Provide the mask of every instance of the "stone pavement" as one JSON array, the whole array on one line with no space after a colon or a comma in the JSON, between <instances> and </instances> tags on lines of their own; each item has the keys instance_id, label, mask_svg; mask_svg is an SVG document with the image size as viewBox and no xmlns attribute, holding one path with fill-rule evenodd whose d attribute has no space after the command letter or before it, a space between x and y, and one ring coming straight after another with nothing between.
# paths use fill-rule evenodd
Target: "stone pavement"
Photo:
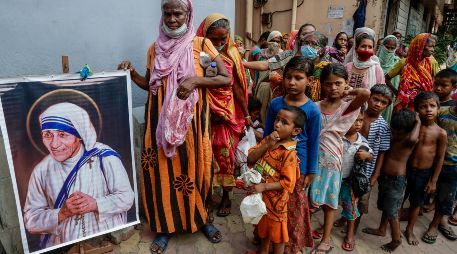
<instances>
[{"instance_id":1,"label":"stone pavement","mask_svg":"<svg viewBox=\"0 0 457 254\"><path fill-rule=\"evenodd\" d=\"M214 224L219 228L222 233L224 238L222 242L218 244L211 244L202 233L198 232L194 234L178 235L172 238L169 243L166 254L192 254L196 253L201 254L240 254L250 250L255 250L257 246L251 245L253 226L243 223L240 212L238 208L244 194L238 191L233 195L232 206L232 215L224 218L215 216ZM129 239L123 242L119 245L115 246L113 253L120 253L124 254L137 253L145 254L149 253L149 246L155 235L149 231L148 223L143 223L141 230L135 230L135 234ZM421 242L418 247L409 246L403 238L403 244L393 253L407 253L416 254L425 253L444 254L457 253L457 241L453 242L447 240L440 234L435 244L431 245ZM385 237L378 237L372 236L359 232L356 237L356 247L353 254L378 253L385 253L380 248L381 245L390 241L390 233ZM381 213L375 207L377 195L376 188L371 196L369 215L362 219L361 228L368 227L374 227L378 225ZM341 231L341 228L334 228L332 236L332 240L335 247L331 253L347 253L340 248L344 235ZM432 217L433 213L430 213L423 216L419 217L415 230L416 236L421 237ZM323 222L323 213L318 211L312 219L314 228L320 227ZM401 225L402 231L406 227L406 223L402 221ZM457 232L457 226L453 229Z\"/></svg>"}]
</instances>

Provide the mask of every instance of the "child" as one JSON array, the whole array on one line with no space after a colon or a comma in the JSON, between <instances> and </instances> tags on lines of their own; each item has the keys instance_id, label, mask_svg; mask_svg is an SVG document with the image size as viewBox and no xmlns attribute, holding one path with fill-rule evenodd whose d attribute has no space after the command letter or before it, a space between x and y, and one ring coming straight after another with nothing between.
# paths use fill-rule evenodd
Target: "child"
<instances>
[{"instance_id":1,"label":"child","mask_svg":"<svg viewBox=\"0 0 457 254\"><path fill-rule=\"evenodd\" d=\"M385 84L377 84L370 89L371 93L370 98L367 103L368 107L364 114L362 129L360 130L360 134L365 137L368 141L369 146L372 150L373 159L366 164L365 172L371 179L371 186L374 186L378 178L383 161L385 152L390 148L390 130L389 126L382 116L382 112L392 103L393 95L390 89ZM358 210L360 214L355 223L355 231L356 233L363 215L368 213L369 205L370 191L358 199ZM363 231L366 233L378 235L385 235L387 225L387 221L381 234L377 229L364 229ZM344 216L341 219L335 222L334 226L343 226L345 221Z\"/></svg>"},{"instance_id":2,"label":"child","mask_svg":"<svg viewBox=\"0 0 457 254\"><path fill-rule=\"evenodd\" d=\"M442 167L447 141L447 136L446 131L441 128L436 124L436 120L439 110L439 100L438 96L431 92L422 92L414 98L414 107L420 118L421 124L419 140L410 159L407 172L410 209L408 224L405 231L405 236L409 245L418 245L419 243L413 231L420 209L424 204L427 194L434 193L436 189L436 184Z\"/></svg>"},{"instance_id":3,"label":"child","mask_svg":"<svg viewBox=\"0 0 457 254\"><path fill-rule=\"evenodd\" d=\"M440 103L440 108L454 106L456 106L456 102L451 99L451 92L457 88L457 73L450 69L444 69L437 73L434 80L433 88L433 92L439 97Z\"/></svg>"},{"instance_id":4,"label":"child","mask_svg":"<svg viewBox=\"0 0 457 254\"><path fill-rule=\"evenodd\" d=\"M253 123L255 137L258 142L262 140L264 131L264 126L261 121L260 116L261 106L262 106L259 100L257 100L254 96L250 95L248 99L248 108L249 114Z\"/></svg>"},{"instance_id":5,"label":"child","mask_svg":"<svg viewBox=\"0 0 457 254\"><path fill-rule=\"evenodd\" d=\"M400 226L399 224L398 213L401 207L407 183L406 170L406 165L415 145L419 139L420 120L415 113L407 109L403 109L393 114L391 123L392 127L392 137L391 148L386 152L384 161L382 167L381 174L379 178L378 209L382 211L381 226L386 220L390 224L392 236L392 241L381 248L387 252L393 252L401 243Z\"/></svg>"},{"instance_id":6,"label":"child","mask_svg":"<svg viewBox=\"0 0 457 254\"><path fill-rule=\"evenodd\" d=\"M273 99L270 104L265 125L265 137L271 134L274 130L274 120L280 109L287 105L298 107L304 111L307 117L306 124L302 131L297 137L297 153L300 160L300 178L297 179L296 186L290 197L288 205L288 227L290 239L289 243L286 247L286 253L296 253L300 251L305 247L313 247L314 242L311 233L311 225L309 208L307 190L315 173L317 172L320 125L320 111L314 102L305 95L305 91L307 87L313 79L313 65L304 57L298 56L292 58L285 67L283 80L286 96Z\"/></svg>"},{"instance_id":7,"label":"child","mask_svg":"<svg viewBox=\"0 0 457 254\"><path fill-rule=\"evenodd\" d=\"M451 240L456 240L457 236L444 218L444 216L452 216L452 211L453 203L455 199L457 190L457 108L455 105L441 110L439 117L439 124L447 133L447 140L448 142L441 173L438 180L437 186L436 207L433 219L430 224L428 229L423 236L422 240L427 243L431 244L435 243L438 236L437 229L447 238ZM449 217L449 223L453 223L453 217Z\"/></svg>"},{"instance_id":8,"label":"child","mask_svg":"<svg viewBox=\"0 0 457 254\"><path fill-rule=\"evenodd\" d=\"M289 193L293 192L296 180L299 176L299 161L297 155L296 148L297 142L293 138L303 131L306 115L300 108L289 106L285 106L278 112L274 125L274 131L268 136L258 145L250 149L248 157L248 164L254 164L254 169L260 172L265 180L264 183L257 184L248 188L248 192L262 193L262 198L266 205L267 209L267 214L262 217L257 227L259 237L262 239L260 253L268 254L270 243L272 241L275 254L280 254L284 253L285 243L289 241L287 226L287 203L289 199Z\"/></svg>"},{"instance_id":9,"label":"child","mask_svg":"<svg viewBox=\"0 0 457 254\"><path fill-rule=\"evenodd\" d=\"M347 95L354 97L348 101L343 101L342 98L345 94L345 89L347 85L348 77L347 72L343 64L330 64L323 68L320 78L323 93L327 98L317 103L321 111L321 119L322 123L320 137L318 173L312 183L310 195L313 207L323 206L324 212L324 230L322 239L320 243L311 253L329 253L333 247L330 244L330 235L333 223L334 212L338 209L338 200L341 183L341 177L343 146L343 137L355 121L359 113L359 108L369 99L370 93L368 89L360 88L350 90Z\"/></svg>"},{"instance_id":10,"label":"child","mask_svg":"<svg viewBox=\"0 0 457 254\"><path fill-rule=\"evenodd\" d=\"M359 132L361 129L363 122L364 114L362 110L361 110L355 122L348 131L343 139L343 151L342 178L343 180L340 191L340 198L343 208L342 215L347 221L347 234L342 244L342 248L347 251L352 251L355 245L354 234L355 221L360 215L357 207L358 199L352 190L350 180L351 173L355 163L355 159L362 161L368 161L372 159L369 147L368 142ZM361 148L367 148L366 151Z\"/></svg>"}]
</instances>

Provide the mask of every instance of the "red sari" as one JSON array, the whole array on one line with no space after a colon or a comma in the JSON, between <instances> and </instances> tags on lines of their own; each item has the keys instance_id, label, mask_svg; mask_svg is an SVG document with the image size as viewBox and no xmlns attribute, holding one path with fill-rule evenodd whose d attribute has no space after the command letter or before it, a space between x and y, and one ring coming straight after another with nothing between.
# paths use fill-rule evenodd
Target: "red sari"
<instances>
[{"instance_id":1,"label":"red sari","mask_svg":"<svg viewBox=\"0 0 457 254\"><path fill-rule=\"evenodd\" d=\"M242 106L236 101L234 93L233 86L240 84L243 90L246 103L248 99L247 85L244 67L242 63L241 57L232 39L228 37L228 44L225 51L221 52L220 56L222 57L225 65L232 79L231 85L219 88L208 89L208 99L211 112L211 124L212 146L214 159L213 164L215 174L213 182L215 186L230 187L235 187L234 171L235 167L235 152L245 125L245 120ZM205 36L208 29L211 25L218 20L227 18L220 14L211 14L201 23L197 32L197 36Z\"/></svg>"}]
</instances>

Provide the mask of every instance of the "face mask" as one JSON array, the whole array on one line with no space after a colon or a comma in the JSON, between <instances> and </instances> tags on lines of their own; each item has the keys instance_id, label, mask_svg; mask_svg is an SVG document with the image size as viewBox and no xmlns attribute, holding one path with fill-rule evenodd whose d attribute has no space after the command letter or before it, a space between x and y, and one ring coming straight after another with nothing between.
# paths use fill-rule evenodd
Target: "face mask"
<instances>
[{"instance_id":1,"label":"face mask","mask_svg":"<svg viewBox=\"0 0 457 254\"><path fill-rule=\"evenodd\" d=\"M359 60L363 61L367 61L374 55L374 51L372 50L356 50Z\"/></svg>"},{"instance_id":2,"label":"face mask","mask_svg":"<svg viewBox=\"0 0 457 254\"><path fill-rule=\"evenodd\" d=\"M165 23L163 23L162 28L162 30L168 37L173 38L178 38L185 34L187 31L187 24L184 24L180 27L174 30L170 29Z\"/></svg>"},{"instance_id":3,"label":"face mask","mask_svg":"<svg viewBox=\"0 0 457 254\"><path fill-rule=\"evenodd\" d=\"M222 51L226 45L227 44L224 44L218 47L214 47L216 48L218 52Z\"/></svg>"},{"instance_id":4,"label":"face mask","mask_svg":"<svg viewBox=\"0 0 457 254\"><path fill-rule=\"evenodd\" d=\"M315 60L317 58L318 54L318 50L312 47L307 45L308 46L302 46L301 49L301 55L310 60Z\"/></svg>"}]
</instances>

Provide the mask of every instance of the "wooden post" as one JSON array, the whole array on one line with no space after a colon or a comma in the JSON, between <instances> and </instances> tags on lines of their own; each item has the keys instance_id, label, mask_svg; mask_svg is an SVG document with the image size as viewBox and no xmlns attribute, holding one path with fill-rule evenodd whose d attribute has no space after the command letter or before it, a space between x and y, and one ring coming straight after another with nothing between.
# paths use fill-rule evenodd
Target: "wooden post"
<instances>
[{"instance_id":1,"label":"wooden post","mask_svg":"<svg viewBox=\"0 0 457 254\"><path fill-rule=\"evenodd\" d=\"M62 56L62 69L63 73L69 73L69 61L68 56L64 56L66 55Z\"/></svg>"}]
</instances>

